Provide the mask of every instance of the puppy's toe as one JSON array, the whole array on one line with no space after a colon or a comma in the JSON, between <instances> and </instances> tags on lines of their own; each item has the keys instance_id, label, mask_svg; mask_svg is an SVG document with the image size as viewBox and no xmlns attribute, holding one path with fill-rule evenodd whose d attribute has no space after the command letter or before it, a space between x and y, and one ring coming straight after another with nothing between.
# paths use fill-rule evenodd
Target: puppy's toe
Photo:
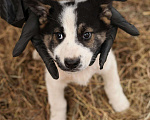
<instances>
[{"instance_id":1,"label":"puppy's toe","mask_svg":"<svg viewBox=\"0 0 150 120\"><path fill-rule=\"evenodd\" d=\"M130 107L130 103L129 102L125 96L122 96L122 98L117 100L115 104L114 102L112 105L114 109L116 112L120 112L124 111Z\"/></svg>"}]
</instances>

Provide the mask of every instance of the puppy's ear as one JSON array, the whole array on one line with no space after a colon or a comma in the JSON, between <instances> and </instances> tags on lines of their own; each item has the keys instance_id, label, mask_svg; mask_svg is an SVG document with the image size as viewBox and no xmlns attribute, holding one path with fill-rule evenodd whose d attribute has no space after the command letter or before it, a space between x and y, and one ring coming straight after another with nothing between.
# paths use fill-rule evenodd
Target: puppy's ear
<instances>
[{"instance_id":1,"label":"puppy's ear","mask_svg":"<svg viewBox=\"0 0 150 120\"><path fill-rule=\"evenodd\" d=\"M39 16L39 20L40 24L45 24L47 21L47 16L49 15L49 11L51 8L51 6L50 5L46 5L41 2L38 0L24 0L24 1L32 11L33 12L38 16Z\"/></svg>"},{"instance_id":2,"label":"puppy's ear","mask_svg":"<svg viewBox=\"0 0 150 120\"><path fill-rule=\"evenodd\" d=\"M108 25L110 25L111 21L110 18L111 20L112 14L110 8L112 3L110 2L109 1L109 0L108 1L109 2L102 3L100 6L100 8L102 12L100 14L100 19L106 23ZM107 0L106 0L106 1L107 1Z\"/></svg>"}]
</instances>

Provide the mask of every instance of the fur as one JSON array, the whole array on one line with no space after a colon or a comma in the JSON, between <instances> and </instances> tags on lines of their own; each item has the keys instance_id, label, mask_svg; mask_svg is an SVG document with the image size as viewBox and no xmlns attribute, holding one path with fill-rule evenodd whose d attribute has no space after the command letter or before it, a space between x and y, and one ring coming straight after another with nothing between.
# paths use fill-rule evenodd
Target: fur
<instances>
[{"instance_id":1,"label":"fur","mask_svg":"<svg viewBox=\"0 0 150 120\"><path fill-rule=\"evenodd\" d=\"M109 52L108 58L105 64L105 66L103 70L99 70L99 60L97 59L93 66L89 67L82 71L73 73L69 73L62 70L58 67L58 72L59 70L60 77L58 80L54 80L46 69L45 70L45 78L48 94L48 98L51 108L50 107L51 115L50 120L66 120L67 116L66 117L67 111L67 103L64 97L64 90L66 86L70 83L75 83L80 85L85 86L89 83L91 78L94 74L98 74L102 76L104 81L104 88L108 98L109 98L109 102L112 106L116 112L120 112L125 110L130 107L128 106L130 105L126 97L123 92L120 82L119 76L118 74L116 60L114 55L112 51ZM35 56L33 57L37 59L40 57L36 54L38 53L34 51L33 56Z\"/></svg>"},{"instance_id":2,"label":"fur","mask_svg":"<svg viewBox=\"0 0 150 120\"><path fill-rule=\"evenodd\" d=\"M45 26L41 30L41 35L42 35L48 51L55 61L59 71L60 77L57 81L53 79L46 69L45 75L46 85L47 86L49 102L51 107L51 116L50 120L66 120L67 103L64 97L64 90L68 83L72 82L81 85L87 85L91 78L95 73L102 75L105 84L104 88L109 99L109 102L112 106L116 112L121 112L129 107L129 102L124 94L121 86L117 68L116 60L112 51L111 50L109 54L103 70L99 70L99 63L97 58L93 66L88 67L93 56L96 51L106 39L106 33L109 28L109 23L104 20L103 21L104 17L109 20L111 16L111 13L109 9L109 1L106 6L106 1L100 0L102 1L90 0L76 0L72 1L65 1L61 2L53 1L47 4L51 6L49 10L49 14L47 16L47 21ZM38 59L37 53L35 51L33 54L34 59ZM32 9L36 9L36 13L39 7L34 8L31 4ZM104 1L105 5L102 5Z\"/></svg>"}]
</instances>

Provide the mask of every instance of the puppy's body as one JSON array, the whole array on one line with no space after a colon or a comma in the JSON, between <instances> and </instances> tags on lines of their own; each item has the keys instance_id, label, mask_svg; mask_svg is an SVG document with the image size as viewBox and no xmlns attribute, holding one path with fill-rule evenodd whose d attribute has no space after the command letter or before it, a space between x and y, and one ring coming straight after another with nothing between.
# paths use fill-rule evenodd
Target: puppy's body
<instances>
[{"instance_id":1,"label":"puppy's body","mask_svg":"<svg viewBox=\"0 0 150 120\"><path fill-rule=\"evenodd\" d=\"M100 71L99 66L99 60L97 59L93 66L89 66L91 59L92 61L93 56L96 51L106 39L106 32L109 30L110 26L108 21L111 16L111 13L109 9L109 4L105 4L108 0L76 0L72 2L65 1L61 2L51 1L49 7L42 4L34 0L32 0L32 4L30 0L27 0L32 9L36 14L40 15L40 19L42 25L41 30L47 50L56 62L59 72L60 76L58 80L54 80L46 69L45 77L48 94L49 101L51 108L51 120L66 120L66 110L67 105L66 101L64 97L64 89L68 83L72 82L76 83L80 85L87 85L87 84L94 73L101 74L104 80L105 86L105 90L111 104L115 111L119 112L124 110L129 107L129 103L123 92L118 75L116 61L112 51L109 54L103 70ZM43 20L46 20L48 18L44 25ZM34 53L34 59L36 56ZM37 6L32 5L33 3ZM107 24L106 20L107 18Z\"/></svg>"},{"instance_id":2,"label":"puppy's body","mask_svg":"<svg viewBox=\"0 0 150 120\"><path fill-rule=\"evenodd\" d=\"M51 110L50 108L51 113L51 117L50 120L66 120L67 104L67 103L64 97L64 90L66 86L70 83L76 83L80 85L86 86L90 81L91 77L95 74L98 74L102 76L105 84L104 88L107 95L109 99L109 102L112 106L116 112L120 112L125 110L129 107L129 103L123 92L118 74L116 60L112 50L111 50L108 56L108 58L105 64L105 66L103 70L100 70L99 67L99 59L96 59L96 61L93 66L87 68L79 72L72 73L70 72L66 72L62 70L58 67L58 72L59 70L60 77L58 80L54 80L46 69L45 70L45 78L48 94L48 99L50 104ZM38 55L35 51L33 55L35 59L40 57Z\"/></svg>"}]
</instances>

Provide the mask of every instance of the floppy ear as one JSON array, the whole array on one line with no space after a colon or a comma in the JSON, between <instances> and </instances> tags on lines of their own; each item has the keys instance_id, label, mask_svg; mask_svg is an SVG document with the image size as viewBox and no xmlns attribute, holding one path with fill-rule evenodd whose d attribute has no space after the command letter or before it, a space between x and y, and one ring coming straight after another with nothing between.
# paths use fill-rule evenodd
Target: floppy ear
<instances>
[{"instance_id":1,"label":"floppy ear","mask_svg":"<svg viewBox=\"0 0 150 120\"><path fill-rule=\"evenodd\" d=\"M38 0L24 0L24 1L27 5L32 11L33 12L38 16L39 16L39 20L40 24L45 24L47 21L47 16L49 15L49 11L51 7L50 5L46 5L41 2Z\"/></svg>"},{"instance_id":2,"label":"floppy ear","mask_svg":"<svg viewBox=\"0 0 150 120\"><path fill-rule=\"evenodd\" d=\"M112 14L110 9L112 2L111 1L113 0L105 0L105 2L101 3L100 8L102 12L100 14L100 19L106 23L108 25L110 25L111 21L110 18L111 20Z\"/></svg>"}]
</instances>

